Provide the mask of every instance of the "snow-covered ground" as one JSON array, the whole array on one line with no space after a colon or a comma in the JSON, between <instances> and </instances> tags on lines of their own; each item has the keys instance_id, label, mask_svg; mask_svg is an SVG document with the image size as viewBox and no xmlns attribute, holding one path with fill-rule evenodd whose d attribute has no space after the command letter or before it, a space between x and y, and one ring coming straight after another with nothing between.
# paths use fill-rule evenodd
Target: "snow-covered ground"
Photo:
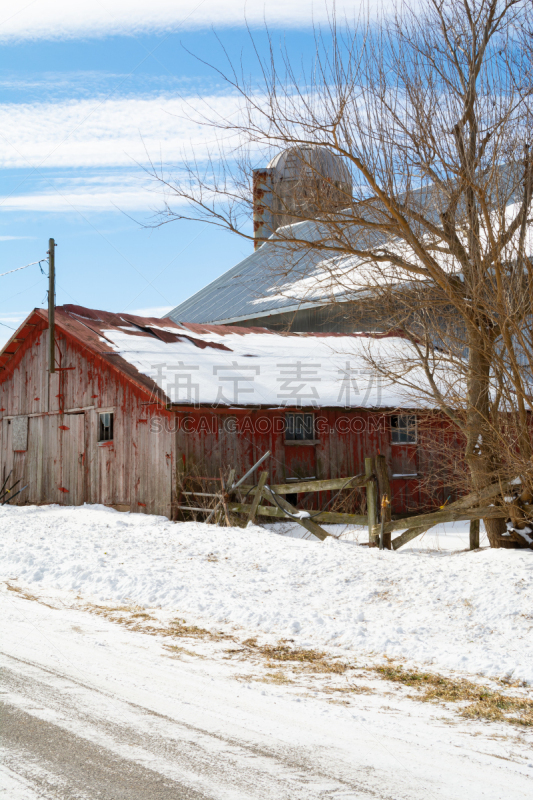
<instances>
[{"instance_id":1,"label":"snow-covered ground","mask_svg":"<svg viewBox=\"0 0 533 800\"><path fill-rule=\"evenodd\" d=\"M186 620L214 629L293 640L297 646L332 648L348 654L373 653L448 670L533 683L533 551L487 550L468 552L466 530L442 530L394 553L357 546L358 531L343 533L349 541L329 539L323 543L294 538L257 526L240 529L193 523L172 523L161 517L120 513L100 506L70 507L5 507L0 507L0 547L1 577L33 590L60 590L92 602L135 603L164 619L178 614Z\"/></svg>"},{"instance_id":2,"label":"snow-covered ground","mask_svg":"<svg viewBox=\"0 0 533 800\"><path fill-rule=\"evenodd\" d=\"M374 665L385 663L384 654L411 664L432 663L432 671L458 676L466 672L533 681L533 552L465 550L469 534L458 526L435 533L402 552L381 552L358 546L361 530L331 529L344 540L323 543L304 540L284 528L225 529L201 524L174 524L163 518L120 513L101 507L0 507L0 567L2 758L0 789L8 800L127 798L131 800L408 800L525 800L530 797L533 772L530 728L460 717L461 704L421 703L414 688L379 678ZM284 637L292 648L322 648L334 669L314 668L312 664L277 661L259 649ZM498 690L530 697L529 688L509 688L477 678Z\"/></svg>"},{"instance_id":3,"label":"snow-covered ground","mask_svg":"<svg viewBox=\"0 0 533 800\"><path fill-rule=\"evenodd\" d=\"M341 675L304 675L286 685L275 682L276 673L246 657L235 642L148 635L80 608L69 608L68 592L46 591L41 584L33 598L0 585L2 636L0 648L2 728L0 791L7 800L198 800L472 800L530 800L533 775L530 733L509 725L461 719L453 710L409 699L410 689L374 679L356 669Z\"/></svg>"}]
</instances>

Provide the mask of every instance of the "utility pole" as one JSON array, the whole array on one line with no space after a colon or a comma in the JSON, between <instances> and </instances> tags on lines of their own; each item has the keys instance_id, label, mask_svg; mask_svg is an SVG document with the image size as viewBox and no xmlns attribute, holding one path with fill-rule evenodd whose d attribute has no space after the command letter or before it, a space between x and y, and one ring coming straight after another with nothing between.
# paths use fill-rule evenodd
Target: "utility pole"
<instances>
[{"instance_id":1,"label":"utility pole","mask_svg":"<svg viewBox=\"0 0 533 800\"><path fill-rule=\"evenodd\" d=\"M48 302L49 334L49 373L55 373L55 246L55 242L53 238L49 238L49 279Z\"/></svg>"}]
</instances>

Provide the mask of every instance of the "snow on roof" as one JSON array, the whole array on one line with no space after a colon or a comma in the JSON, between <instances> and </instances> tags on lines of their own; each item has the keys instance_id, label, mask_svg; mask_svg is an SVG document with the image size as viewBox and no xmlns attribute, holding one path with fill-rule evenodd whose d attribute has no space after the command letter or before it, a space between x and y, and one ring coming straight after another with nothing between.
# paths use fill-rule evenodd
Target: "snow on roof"
<instances>
[{"instance_id":1,"label":"snow on roof","mask_svg":"<svg viewBox=\"0 0 533 800\"><path fill-rule=\"evenodd\" d=\"M74 305L56 307L56 326L81 344L85 352L93 352L150 395L154 401L184 406L194 405L230 407L318 407L412 409L437 407L414 347L401 335L374 333L278 333L265 328L228 326L175 322L169 318L159 319L90 309ZM44 309L35 309L0 353L1 376L5 380L26 340L35 330L47 328L48 316ZM432 371L440 391L450 405L456 405L459 374L451 369L444 351L434 350ZM387 374L402 377L393 381Z\"/></svg>"},{"instance_id":2,"label":"snow on roof","mask_svg":"<svg viewBox=\"0 0 533 800\"><path fill-rule=\"evenodd\" d=\"M404 337L368 334L281 334L266 329L177 323L169 319L144 318L96 311L75 306L64 306L59 313L79 321L97 333L103 348L119 356L115 363L154 382L172 403L179 405L215 405L230 407L293 407L410 408L433 407L429 386L421 370L416 367L414 349ZM393 365L411 375L411 383L419 388L415 393L378 375L374 365Z\"/></svg>"},{"instance_id":3,"label":"snow on roof","mask_svg":"<svg viewBox=\"0 0 533 800\"><path fill-rule=\"evenodd\" d=\"M382 288L426 279L386 262L377 263L345 253L330 254L319 245L328 239L328 228L318 220L307 220L280 228L260 247L232 268L173 309L169 315L175 321L207 322L228 324L314 306L319 307L330 303L356 299L378 286ZM419 257L403 242L373 229L366 229L350 224L350 212L348 212L345 234L355 248L382 250L401 257L412 265L422 267ZM410 202L416 204L417 198L421 209L433 216L438 227L441 196L429 185L411 195ZM437 239L433 241L426 235L424 239L436 263L449 274L460 274L462 267L457 259L440 251L442 242ZM504 224L509 225L518 208L507 185L516 184L508 176L501 181L505 191L506 216ZM514 260L519 234L518 230L504 249L503 261ZM525 253L533 254L533 225L528 226ZM491 218L495 230L502 229L498 211L494 211ZM482 228L479 235L483 247L487 245L487 230ZM317 242L317 246L305 246L304 242Z\"/></svg>"}]
</instances>

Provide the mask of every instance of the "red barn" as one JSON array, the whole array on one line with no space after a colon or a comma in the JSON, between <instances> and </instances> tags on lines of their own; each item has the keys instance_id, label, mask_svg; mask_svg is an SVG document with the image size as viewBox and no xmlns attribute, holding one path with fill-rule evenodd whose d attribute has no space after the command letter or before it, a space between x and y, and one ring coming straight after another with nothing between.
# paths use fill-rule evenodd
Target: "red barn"
<instances>
[{"instance_id":1,"label":"red barn","mask_svg":"<svg viewBox=\"0 0 533 800\"><path fill-rule=\"evenodd\" d=\"M285 334L261 328L190 324L99 311L68 305L56 309L55 336L55 372L48 370L48 316L44 310L35 309L0 353L0 445L2 482L10 475L26 488L14 502L67 504L100 503L120 509L178 517L180 476L191 472L215 479L230 466L241 476L269 449L272 454L265 465L271 483L352 476L364 472L364 456L385 455L391 478L393 512L399 513L429 505L420 483L431 469L430 453L419 445L417 421L433 412L395 386L386 386L369 366L369 359L400 355L409 344L399 337L334 334ZM443 488L437 494L441 503L447 491Z\"/></svg>"}]
</instances>

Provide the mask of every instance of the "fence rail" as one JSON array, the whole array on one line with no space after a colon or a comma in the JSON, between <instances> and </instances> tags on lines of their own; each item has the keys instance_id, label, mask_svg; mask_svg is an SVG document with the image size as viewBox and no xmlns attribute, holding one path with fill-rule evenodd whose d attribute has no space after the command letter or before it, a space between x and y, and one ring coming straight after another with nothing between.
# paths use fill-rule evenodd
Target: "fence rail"
<instances>
[{"instance_id":1,"label":"fence rail","mask_svg":"<svg viewBox=\"0 0 533 800\"><path fill-rule=\"evenodd\" d=\"M467 495L439 510L392 520L390 479L384 455L365 458L365 472L354 476L322 480L293 481L269 486L267 482L268 472L261 472L257 484L244 484L245 480L271 455L268 451L239 481L235 481L235 470L231 470L227 481L222 481L221 493L182 491L183 496L219 498L214 509L193 508L179 505L180 510L209 511L208 522L214 517L220 523L222 510L229 525L229 513L247 515L249 522L260 516L294 521L322 540L332 535L319 524L347 524L368 526L369 546L396 550L436 525L449 522L468 521L472 523L470 542L471 550L479 546L478 520L483 519L512 518L533 519L533 505L508 503L501 504L505 491L516 490L517 478L504 484L496 483ZM296 508L286 499L286 495L325 492L340 492L357 488L365 488L367 511L365 515L323 510L303 511ZM533 548L533 542L512 531L508 536ZM392 533L400 531L399 535L392 539ZM499 505L490 504L491 499L497 501Z\"/></svg>"}]
</instances>

